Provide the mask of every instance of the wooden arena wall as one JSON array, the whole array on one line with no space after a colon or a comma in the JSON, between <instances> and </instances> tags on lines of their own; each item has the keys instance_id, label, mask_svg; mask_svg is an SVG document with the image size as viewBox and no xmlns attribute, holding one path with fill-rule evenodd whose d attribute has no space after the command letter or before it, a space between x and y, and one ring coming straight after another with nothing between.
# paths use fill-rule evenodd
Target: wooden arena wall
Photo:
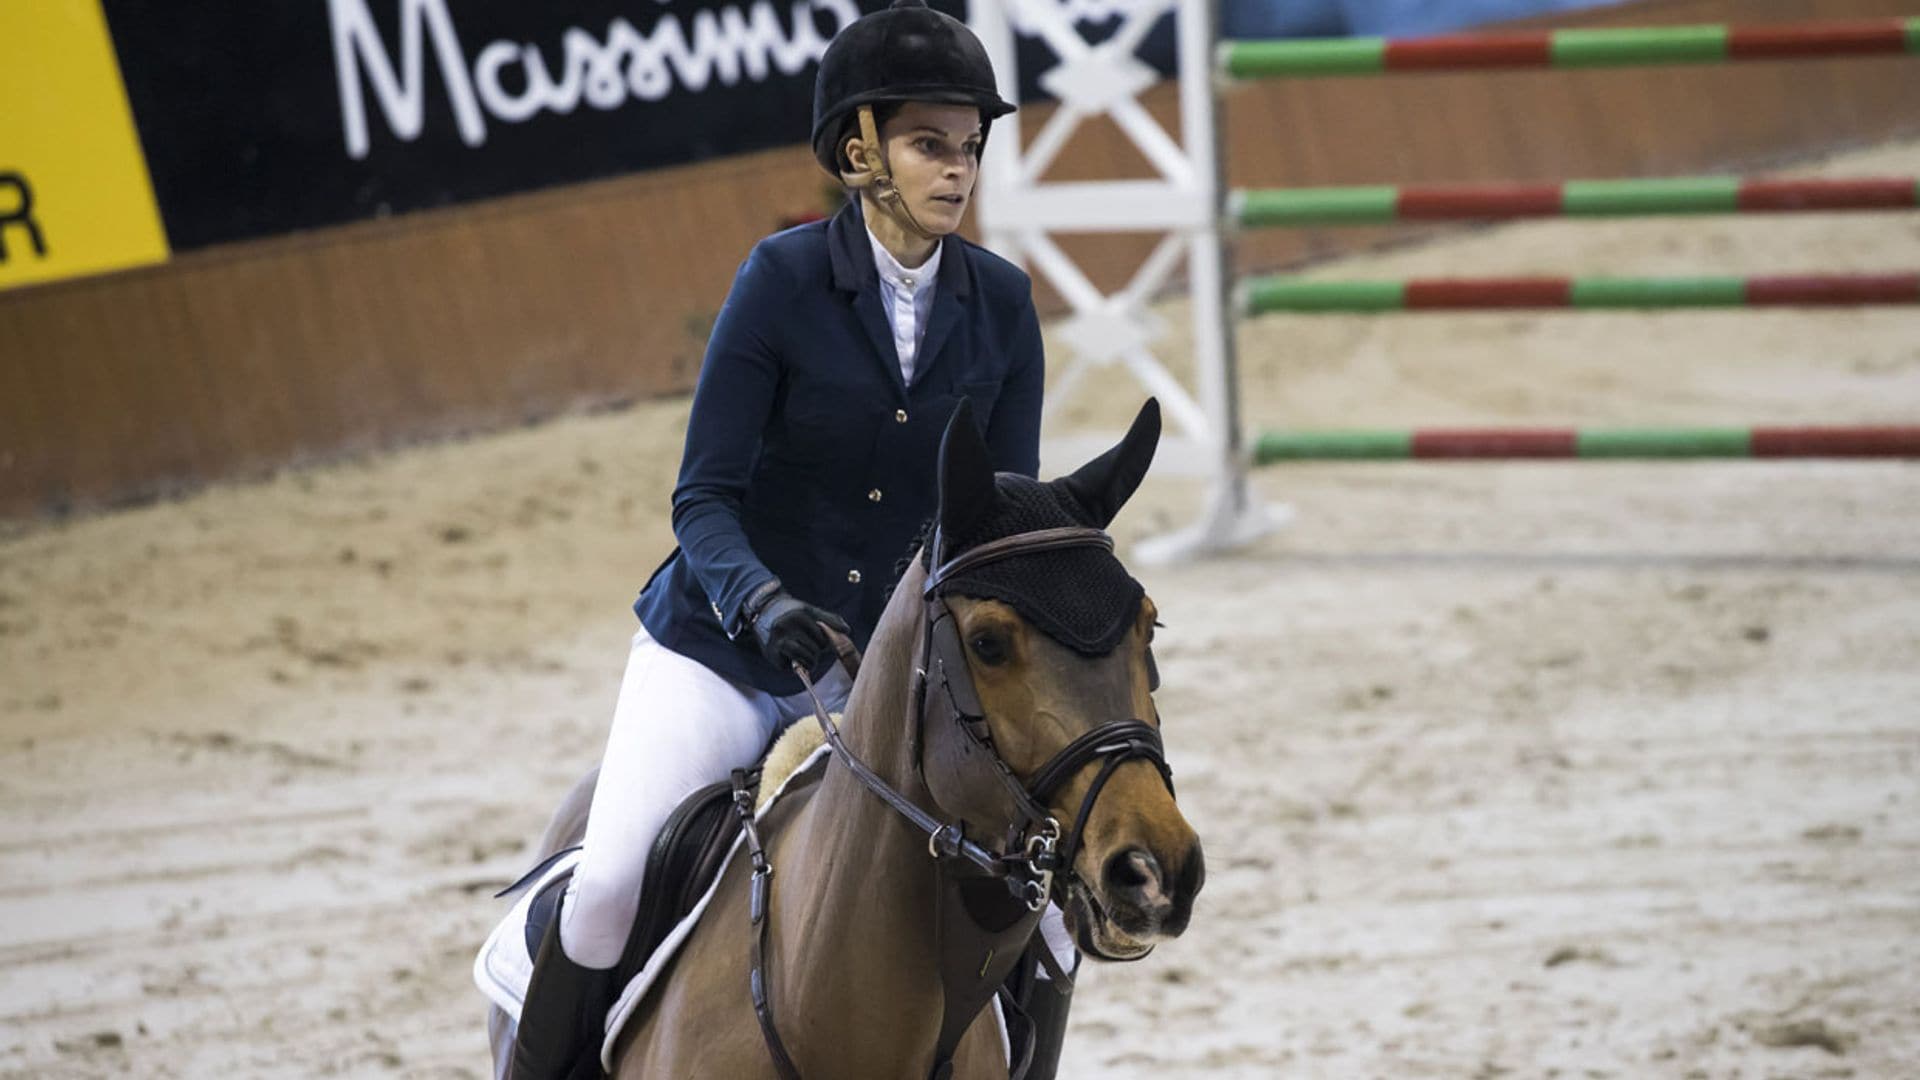
<instances>
[{"instance_id":1,"label":"wooden arena wall","mask_svg":"<svg viewBox=\"0 0 1920 1080\"><path fill-rule=\"evenodd\" d=\"M819 211L830 195L805 148L789 148L447 209L186 253L156 268L0 292L0 519L113 505L305 462L511 425L686 390L696 375L707 329L737 264L755 240L792 216ZM1739 171L1920 132L1920 61L1869 59L1640 70L1398 76L1262 82L1237 89L1226 102L1229 183L1255 187L1462 180L1597 178ZM1826 19L1906 14L1913 0L1654 0L1553 20L1555 26ZM1407 236L1406 229L1277 231L1243 237L1236 252L1243 269L1267 268ZM1051 179L1147 176L1147 166L1113 128L1096 123L1072 139ZM1123 281L1152 243L1145 235L1075 237L1068 245L1105 285ZM1152 90L1154 112L1173 124L1173 86Z\"/></svg>"}]
</instances>

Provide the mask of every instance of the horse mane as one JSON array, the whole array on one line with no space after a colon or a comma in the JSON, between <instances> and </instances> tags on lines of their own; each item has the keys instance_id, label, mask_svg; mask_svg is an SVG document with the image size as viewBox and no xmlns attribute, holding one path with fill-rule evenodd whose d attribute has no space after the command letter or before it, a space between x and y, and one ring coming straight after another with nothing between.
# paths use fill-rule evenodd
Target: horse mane
<instances>
[{"instance_id":1,"label":"horse mane","mask_svg":"<svg viewBox=\"0 0 1920 1080\"><path fill-rule=\"evenodd\" d=\"M894 564L894 583L889 586L887 602L891 603L893 592L896 591L910 568L918 564L923 570L930 570L931 544L938 518L937 514L923 521L908 548Z\"/></svg>"}]
</instances>

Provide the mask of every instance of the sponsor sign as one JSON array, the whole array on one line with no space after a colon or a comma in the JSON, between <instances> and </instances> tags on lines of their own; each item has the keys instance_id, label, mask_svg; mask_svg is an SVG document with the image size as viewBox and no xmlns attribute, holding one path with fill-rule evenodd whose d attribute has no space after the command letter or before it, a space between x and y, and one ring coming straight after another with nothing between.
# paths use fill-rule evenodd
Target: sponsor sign
<instances>
[{"instance_id":1,"label":"sponsor sign","mask_svg":"<svg viewBox=\"0 0 1920 1080\"><path fill-rule=\"evenodd\" d=\"M881 2L866 0L585 0L505 3L500 0L304 0L298 3L183 4L146 0L104 0L175 249L396 213L806 141L814 67L835 32Z\"/></svg>"},{"instance_id":2,"label":"sponsor sign","mask_svg":"<svg viewBox=\"0 0 1920 1080\"><path fill-rule=\"evenodd\" d=\"M272 3L184 4L155 0L0 0L0 204L0 286L158 261L175 251L385 216L807 141L816 64L836 32L889 0L292 0ZM1069 13L1095 41L1110 35L1134 0L1078 0ZM1052 59L1038 40L1022 44L1023 100ZM1170 25L1165 19L1139 52L1163 72L1171 67ZM934 7L964 17L966 0L935 0Z\"/></svg>"},{"instance_id":3,"label":"sponsor sign","mask_svg":"<svg viewBox=\"0 0 1920 1080\"><path fill-rule=\"evenodd\" d=\"M158 262L167 258L167 246L98 0L17 0L0 4L0 138L0 289Z\"/></svg>"}]
</instances>

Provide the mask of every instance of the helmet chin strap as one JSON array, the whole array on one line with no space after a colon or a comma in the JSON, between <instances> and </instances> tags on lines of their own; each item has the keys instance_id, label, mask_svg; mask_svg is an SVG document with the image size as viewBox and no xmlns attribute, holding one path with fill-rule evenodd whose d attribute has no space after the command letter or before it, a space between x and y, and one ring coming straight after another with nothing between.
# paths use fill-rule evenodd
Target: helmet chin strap
<instances>
[{"instance_id":1,"label":"helmet chin strap","mask_svg":"<svg viewBox=\"0 0 1920 1080\"><path fill-rule=\"evenodd\" d=\"M915 219L892 178L886 159L884 144L880 141L871 105L860 105L857 110L862 139L869 149L867 170L859 173L842 173L843 180L853 186L871 191L878 204L912 235L924 240L939 241L943 235L926 229Z\"/></svg>"}]
</instances>

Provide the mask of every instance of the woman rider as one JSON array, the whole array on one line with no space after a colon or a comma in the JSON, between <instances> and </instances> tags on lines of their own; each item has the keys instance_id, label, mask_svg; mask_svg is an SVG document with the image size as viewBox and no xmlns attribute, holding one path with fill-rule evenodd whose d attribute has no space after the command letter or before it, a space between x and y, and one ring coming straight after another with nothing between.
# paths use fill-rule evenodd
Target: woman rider
<instances>
[{"instance_id":1,"label":"woman rider","mask_svg":"<svg viewBox=\"0 0 1920 1080\"><path fill-rule=\"evenodd\" d=\"M1029 280L1021 270L955 234L970 200L990 122L1015 107L999 98L985 49L963 24L914 0L899 1L846 27L829 45L816 76L812 146L820 164L857 194L835 217L760 241L740 269L713 329L694 398L671 518L679 547L655 573L635 604L642 628L634 635L577 869L541 946L520 1021L511 1074L516 1080L598 1074L597 1052L613 979L635 919L650 843L683 797L758 759L776 732L812 711L791 664L810 669L829 708L842 708L850 688L818 623L832 624L864 647L880 616L896 566L935 507L933 477L942 428L959 398L969 398L999 470L1035 474L1044 362ZM1035 994L1047 1012L1032 1077L1047 1076L1065 1017L1065 997ZM1050 912L1049 938L1067 940Z\"/></svg>"}]
</instances>

